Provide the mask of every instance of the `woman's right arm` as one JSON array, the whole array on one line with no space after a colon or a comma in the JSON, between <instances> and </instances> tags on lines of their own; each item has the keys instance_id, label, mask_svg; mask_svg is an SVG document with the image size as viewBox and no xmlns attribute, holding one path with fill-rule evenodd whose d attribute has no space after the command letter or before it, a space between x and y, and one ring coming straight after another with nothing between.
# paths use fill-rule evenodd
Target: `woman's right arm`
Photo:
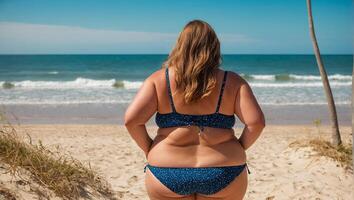
<instances>
[{"instance_id":1,"label":"woman's right arm","mask_svg":"<svg viewBox=\"0 0 354 200\"><path fill-rule=\"evenodd\" d=\"M264 115L249 85L243 78L239 77L241 84L235 98L235 113L238 117L244 124L245 126L241 135L239 141L246 151L257 139L260 135L265 126L265 120Z\"/></svg>"}]
</instances>

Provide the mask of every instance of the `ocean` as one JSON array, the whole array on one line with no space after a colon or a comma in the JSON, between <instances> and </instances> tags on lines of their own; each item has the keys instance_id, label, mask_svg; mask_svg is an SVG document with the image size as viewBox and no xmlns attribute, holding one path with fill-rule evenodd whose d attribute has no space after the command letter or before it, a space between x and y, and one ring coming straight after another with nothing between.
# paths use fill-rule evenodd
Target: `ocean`
<instances>
[{"instance_id":1,"label":"ocean","mask_svg":"<svg viewBox=\"0 0 354 200\"><path fill-rule=\"evenodd\" d=\"M72 104L100 104L111 103L125 104L130 102L146 77L160 68L167 55L0 55L0 104L6 105L49 104L53 105ZM261 105L325 105L326 101L319 73L314 55L224 55L221 68L233 71L243 76L249 83L256 97ZM323 59L334 95L336 105L351 105L353 55L324 55Z\"/></svg>"}]
</instances>

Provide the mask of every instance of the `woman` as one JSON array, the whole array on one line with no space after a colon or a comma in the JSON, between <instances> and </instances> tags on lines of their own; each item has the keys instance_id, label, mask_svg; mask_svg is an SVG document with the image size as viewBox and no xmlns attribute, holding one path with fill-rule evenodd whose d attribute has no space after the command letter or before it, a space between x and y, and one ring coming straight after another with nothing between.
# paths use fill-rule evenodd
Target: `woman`
<instances>
[{"instance_id":1,"label":"woman","mask_svg":"<svg viewBox=\"0 0 354 200\"><path fill-rule=\"evenodd\" d=\"M243 198L247 189L246 150L256 141L265 125L264 116L247 82L236 73L220 69L221 56L219 40L210 25L200 20L195 20L188 23L180 34L175 46L161 69L151 74L145 81L125 113L125 126L134 140L145 153L148 163L145 167L146 173L145 184L150 199L162 200L179 199L189 200L196 199L200 200L215 199L235 200ZM153 141L148 135L145 124L156 112L155 121L159 128ZM240 138L235 137L233 128L235 121L234 113L245 126Z\"/></svg>"}]
</instances>

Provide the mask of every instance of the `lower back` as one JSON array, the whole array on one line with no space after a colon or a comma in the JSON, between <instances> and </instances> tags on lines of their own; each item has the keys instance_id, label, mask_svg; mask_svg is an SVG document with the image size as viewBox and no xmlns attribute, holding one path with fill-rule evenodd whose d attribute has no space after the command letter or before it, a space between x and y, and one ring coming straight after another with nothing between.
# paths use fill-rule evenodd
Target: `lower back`
<instances>
[{"instance_id":1,"label":"lower back","mask_svg":"<svg viewBox=\"0 0 354 200\"><path fill-rule=\"evenodd\" d=\"M162 128L158 129L157 133L150 151L148 155L148 161L151 165L164 167L197 167L220 166L238 165L243 164L246 160L246 155L244 150L234 135L233 129L225 129L206 127L200 135L198 134L199 130L197 126L191 126L189 127L182 127Z\"/></svg>"}]
</instances>

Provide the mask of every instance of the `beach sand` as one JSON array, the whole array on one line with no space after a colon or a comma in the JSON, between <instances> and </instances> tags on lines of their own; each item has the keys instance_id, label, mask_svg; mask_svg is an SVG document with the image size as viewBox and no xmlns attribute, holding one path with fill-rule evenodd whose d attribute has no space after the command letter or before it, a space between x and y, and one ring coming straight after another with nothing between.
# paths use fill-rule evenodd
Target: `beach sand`
<instances>
[{"instance_id":1,"label":"beach sand","mask_svg":"<svg viewBox=\"0 0 354 200\"><path fill-rule=\"evenodd\" d=\"M353 199L353 174L352 170L346 171L336 162L324 157L310 157L316 153L309 148L299 148L289 147L289 144L296 140L320 137L329 139L329 126L320 126L320 134L314 125L300 126L272 126L268 125L259 139L247 152L248 162L250 170L248 190L245 199L250 200L269 199L341 199L346 200ZM144 173L143 169L146 162L144 155L130 137L124 126L120 125L38 125L26 125L16 126L16 128L20 134L29 134L34 142L42 141L44 145L54 149L58 144L62 151L68 153L86 164L90 163L91 167L97 171L108 180L119 199L125 199L130 200L137 199L141 200L148 199L144 184ZM351 143L352 133L351 127L341 127L343 141ZM157 126L147 126L148 131L153 138L157 128ZM23 199L35 199L34 195L30 195L31 191L27 191L28 195L21 191ZM241 128L236 128L236 135L241 134ZM1 178L1 183L6 184L7 179Z\"/></svg>"}]
</instances>

